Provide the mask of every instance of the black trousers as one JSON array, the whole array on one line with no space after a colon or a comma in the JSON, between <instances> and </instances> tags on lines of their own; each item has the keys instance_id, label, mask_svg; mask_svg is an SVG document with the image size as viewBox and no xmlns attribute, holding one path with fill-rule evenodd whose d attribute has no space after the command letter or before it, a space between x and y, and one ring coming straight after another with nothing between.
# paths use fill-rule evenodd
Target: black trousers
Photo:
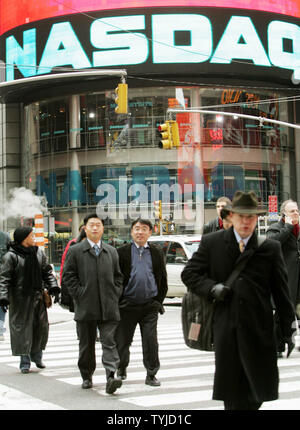
<instances>
[{"instance_id":1,"label":"black trousers","mask_svg":"<svg viewBox=\"0 0 300 430\"><path fill-rule=\"evenodd\" d=\"M97 327L99 328L100 336L100 340L102 347L102 362L106 372L107 379L111 373L115 373L119 365L119 357L115 340L115 335L116 329L119 323L116 321L108 321L104 322L98 321L77 321L77 332L79 336L79 353L78 366L83 380L87 379L91 379L96 367L96 361L95 346L97 331Z\"/></svg>"},{"instance_id":2,"label":"black trousers","mask_svg":"<svg viewBox=\"0 0 300 430\"><path fill-rule=\"evenodd\" d=\"M136 327L139 323L142 341L143 363L147 371L147 375L152 376L156 374L159 369L160 365L158 353L157 327L158 317L157 303L153 302L143 305L128 305L125 307L120 309L121 320L116 332L116 340L120 361L119 368L125 370L129 364L130 356L130 348L134 335Z\"/></svg>"}]
</instances>

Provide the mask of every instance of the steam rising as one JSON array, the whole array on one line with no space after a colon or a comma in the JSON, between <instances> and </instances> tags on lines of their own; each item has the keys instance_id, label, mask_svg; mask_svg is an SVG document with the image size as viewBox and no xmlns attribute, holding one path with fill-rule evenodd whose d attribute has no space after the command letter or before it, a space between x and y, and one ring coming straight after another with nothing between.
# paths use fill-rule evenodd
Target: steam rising
<instances>
[{"instance_id":1,"label":"steam rising","mask_svg":"<svg viewBox=\"0 0 300 430\"><path fill-rule=\"evenodd\" d=\"M45 212L47 207L44 207L39 197L30 190L23 187L18 188L14 188L10 191L8 200L3 202L0 215L1 219L26 217L27 218L33 218L36 214Z\"/></svg>"}]
</instances>

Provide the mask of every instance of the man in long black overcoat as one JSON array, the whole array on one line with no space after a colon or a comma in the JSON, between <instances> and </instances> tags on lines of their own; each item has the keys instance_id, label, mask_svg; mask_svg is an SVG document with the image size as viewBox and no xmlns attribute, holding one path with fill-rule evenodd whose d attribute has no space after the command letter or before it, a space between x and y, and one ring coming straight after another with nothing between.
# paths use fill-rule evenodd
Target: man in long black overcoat
<instances>
[{"instance_id":1,"label":"man in long black overcoat","mask_svg":"<svg viewBox=\"0 0 300 430\"><path fill-rule=\"evenodd\" d=\"M288 282L289 290L295 313L296 313L297 306L300 302L300 240L299 217L299 211L297 203L289 199L282 203L281 210L281 214L282 216L279 222L272 224L267 231L267 237L273 239L277 240L280 242L283 255L286 265L288 274ZM284 350L284 340L280 328L277 324L277 313L275 317L277 341L279 345L277 345L279 357L281 357ZM300 315L298 315L298 319L300 319Z\"/></svg>"},{"instance_id":2,"label":"man in long black overcoat","mask_svg":"<svg viewBox=\"0 0 300 430\"><path fill-rule=\"evenodd\" d=\"M233 199L232 214L233 227L203 236L199 249L188 262L182 273L182 280L191 291L215 301L215 307L213 328L215 355L215 372L213 394L213 399L224 401L225 409L245 410L258 409L264 401L270 401L278 398L278 373L276 347L273 325L273 311L271 301L271 294L277 309L281 326L287 344L292 348L292 327L294 315L287 284L287 273L279 243L273 240L266 239L259 248L255 231L259 211L255 194L237 191ZM251 255L240 275L231 287L225 286L226 282L237 263Z\"/></svg>"}]
</instances>

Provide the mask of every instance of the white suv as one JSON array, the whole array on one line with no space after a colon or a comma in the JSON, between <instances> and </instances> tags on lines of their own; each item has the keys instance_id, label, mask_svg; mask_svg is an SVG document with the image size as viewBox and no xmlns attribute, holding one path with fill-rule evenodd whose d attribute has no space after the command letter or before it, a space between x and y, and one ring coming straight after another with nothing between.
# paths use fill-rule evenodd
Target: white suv
<instances>
[{"instance_id":1,"label":"white suv","mask_svg":"<svg viewBox=\"0 0 300 430\"><path fill-rule=\"evenodd\" d=\"M160 246L161 246L166 257L166 265L168 277L168 288L167 297L182 297L187 290L181 279L181 273L186 263L192 256L194 252L198 249L202 235L164 235L162 236L152 236L147 240Z\"/></svg>"}]
</instances>

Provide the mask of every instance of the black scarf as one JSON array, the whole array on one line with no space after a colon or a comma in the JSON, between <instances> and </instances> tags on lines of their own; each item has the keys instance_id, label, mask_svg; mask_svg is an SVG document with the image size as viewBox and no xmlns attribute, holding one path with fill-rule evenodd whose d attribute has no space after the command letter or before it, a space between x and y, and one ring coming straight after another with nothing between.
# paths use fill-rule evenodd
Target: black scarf
<instances>
[{"instance_id":1,"label":"black scarf","mask_svg":"<svg viewBox=\"0 0 300 430\"><path fill-rule=\"evenodd\" d=\"M25 247L15 242L10 245L16 253L21 257L25 258L24 268L23 283L23 288L22 290L23 296L33 295L35 291L42 289L42 277L40 265L37 258L37 253L38 247L34 246L29 247Z\"/></svg>"}]
</instances>

